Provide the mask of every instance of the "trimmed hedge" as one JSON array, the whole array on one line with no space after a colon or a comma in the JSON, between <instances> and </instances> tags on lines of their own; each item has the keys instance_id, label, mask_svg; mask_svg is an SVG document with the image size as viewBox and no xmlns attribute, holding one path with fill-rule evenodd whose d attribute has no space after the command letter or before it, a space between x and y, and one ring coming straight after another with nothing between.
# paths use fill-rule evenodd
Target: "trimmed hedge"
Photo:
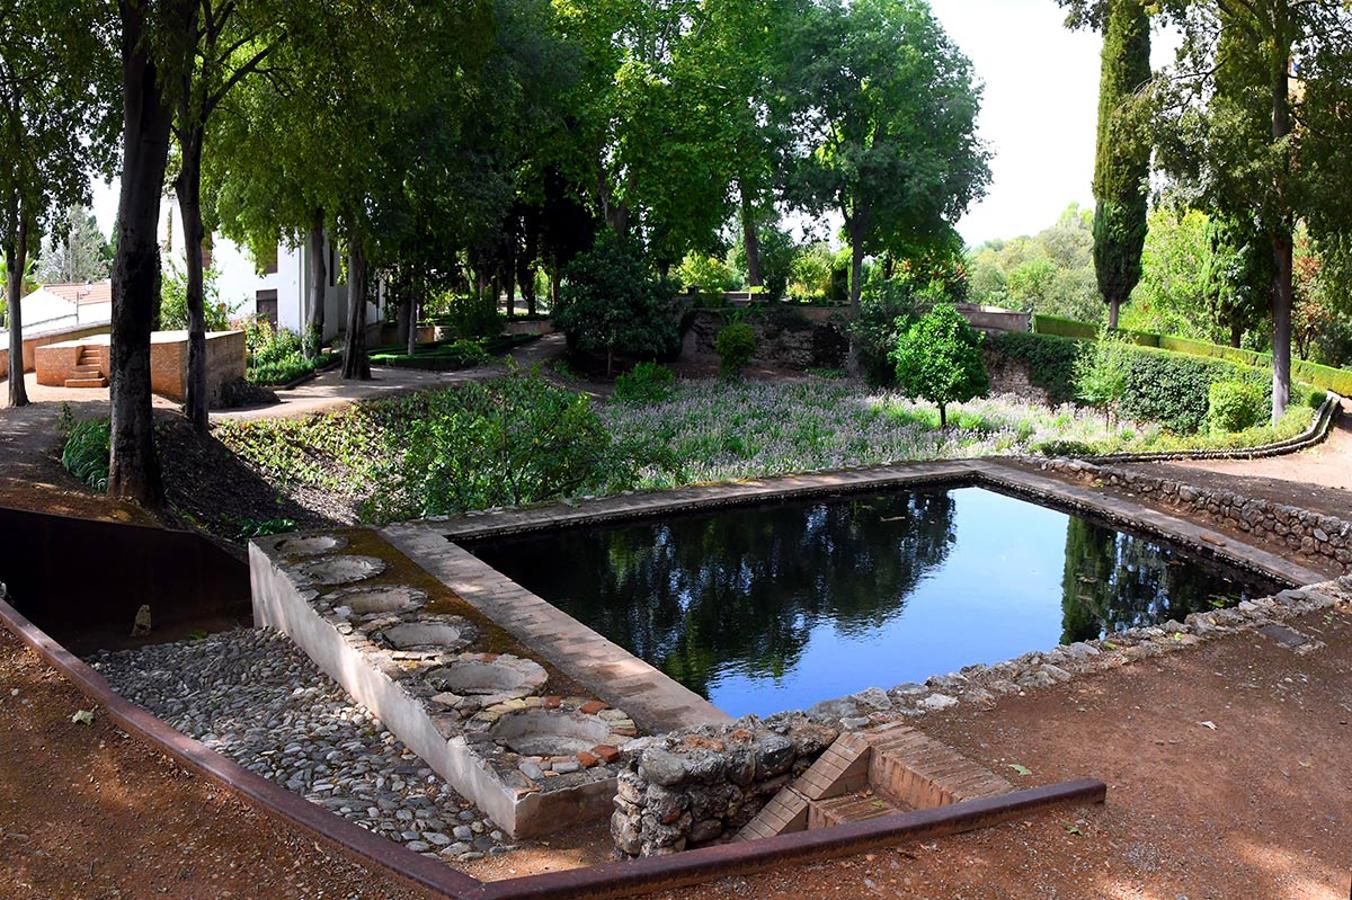
<instances>
[{"instance_id":1,"label":"trimmed hedge","mask_svg":"<svg viewBox=\"0 0 1352 900\"><path fill-rule=\"evenodd\" d=\"M1243 381L1262 387L1266 403L1270 403L1271 379L1268 370L1211 357L1195 356L1148 347L1128 346L1129 358L1126 392L1118 411L1123 418L1144 422L1156 422L1170 431L1180 434L1196 433L1206 422L1211 384L1224 381ZM1076 401L1075 361L1087 346L1086 341L1043 334L1008 333L995 336L988 344L993 350L1025 364L1031 384L1047 391L1050 402L1057 404ZM1323 392L1312 392L1307 384L1293 384L1293 405L1305 404L1316 406L1323 400Z\"/></svg>"},{"instance_id":2,"label":"trimmed hedge","mask_svg":"<svg viewBox=\"0 0 1352 900\"><path fill-rule=\"evenodd\" d=\"M1187 338L1132 331L1120 331L1124 337L1136 344L1194 356L1222 360L1240 365L1271 369L1272 359L1270 354L1215 344ZM1345 396L1352 396L1352 370L1337 368L1292 358L1292 378ZM1095 324L1047 315L1034 315L1031 320L1035 334L1090 340L1098 340L1100 328Z\"/></svg>"}]
</instances>

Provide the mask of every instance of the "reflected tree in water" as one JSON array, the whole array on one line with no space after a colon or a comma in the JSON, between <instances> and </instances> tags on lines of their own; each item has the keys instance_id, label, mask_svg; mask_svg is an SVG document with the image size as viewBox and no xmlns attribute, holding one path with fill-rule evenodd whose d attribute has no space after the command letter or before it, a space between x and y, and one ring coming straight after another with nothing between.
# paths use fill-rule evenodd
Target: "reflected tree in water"
<instances>
[{"instance_id":1,"label":"reflected tree in water","mask_svg":"<svg viewBox=\"0 0 1352 900\"><path fill-rule=\"evenodd\" d=\"M1062 589L1062 643L1095 639L1103 634L1186 617L1189 613L1228 606L1277 588L1261 579L1250 579L1250 585L1232 580L1227 569L1206 558L1184 558L1178 551L1157 541L1072 516L1067 523L1066 550Z\"/></svg>"},{"instance_id":2,"label":"reflected tree in water","mask_svg":"<svg viewBox=\"0 0 1352 900\"><path fill-rule=\"evenodd\" d=\"M715 672L734 670L758 677L778 677L794 667L813 630L825 620L845 635L870 632L900 613L919 580L944 561L955 539L955 501L948 492L935 490L822 502L805 510L800 506L759 506L670 519L655 525L631 525L500 542L479 553L488 563L523 584L548 582L554 603L706 697Z\"/></svg>"}]
</instances>

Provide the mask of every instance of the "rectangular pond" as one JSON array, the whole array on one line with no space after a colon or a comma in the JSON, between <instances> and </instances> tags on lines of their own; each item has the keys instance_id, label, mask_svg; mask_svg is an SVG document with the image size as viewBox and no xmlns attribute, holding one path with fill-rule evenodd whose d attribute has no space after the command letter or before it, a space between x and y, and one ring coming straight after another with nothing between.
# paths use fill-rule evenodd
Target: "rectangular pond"
<instances>
[{"instance_id":1,"label":"rectangular pond","mask_svg":"<svg viewBox=\"0 0 1352 900\"><path fill-rule=\"evenodd\" d=\"M885 687L1086 639L1137 625L1152 624L1278 592L1284 585L1155 538L980 488L934 486L726 508L591 527L579 527L466 543L466 548L509 578L640 657L734 716L804 707L873 686Z\"/></svg>"}]
</instances>

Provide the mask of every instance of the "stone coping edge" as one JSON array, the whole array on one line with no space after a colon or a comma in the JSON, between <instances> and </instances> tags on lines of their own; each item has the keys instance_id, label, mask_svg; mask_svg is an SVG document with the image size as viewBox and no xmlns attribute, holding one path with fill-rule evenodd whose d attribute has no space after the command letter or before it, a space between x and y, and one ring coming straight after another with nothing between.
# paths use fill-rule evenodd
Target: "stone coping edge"
<instances>
[{"instance_id":1,"label":"stone coping edge","mask_svg":"<svg viewBox=\"0 0 1352 900\"><path fill-rule=\"evenodd\" d=\"M678 854L618 862L487 883L365 831L252 772L167 725L150 712L115 693L104 678L18 612L0 592L0 622L86 696L101 706L115 724L191 771L214 780L248 805L321 839L358 864L378 867L412 886L440 896L468 900L513 900L519 898L629 896L751 872L779 863L793 864L847 855L902 841L943 836L990 826L1051 807L1104 803L1107 789L1101 780L1083 779L1014 792L1010 794L757 841L714 846Z\"/></svg>"},{"instance_id":2,"label":"stone coping edge","mask_svg":"<svg viewBox=\"0 0 1352 900\"><path fill-rule=\"evenodd\" d=\"M59 644L9 604L0 585L0 622L103 710L116 725L189 770L219 783L248 805L319 838L354 861L365 866L375 866L397 876L407 884L449 896L475 896L482 887L481 881L437 861L413 852L361 828L250 771L198 741L179 732L142 707L118 695L97 671Z\"/></svg>"},{"instance_id":3,"label":"stone coping edge","mask_svg":"<svg viewBox=\"0 0 1352 900\"><path fill-rule=\"evenodd\" d=\"M1195 460L1222 460L1233 459L1246 460L1275 457L1302 451L1322 443L1328 436L1334 424L1342 413L1342 397L1329 391L1308 429L1299 435L1269 444L1254 447L1214 450L1181 450L1177 451L1109 454L1098 456L1085 456L1073 458L1098 464L1113 464L1159 462Z\"/></svg>"}]
</instances>

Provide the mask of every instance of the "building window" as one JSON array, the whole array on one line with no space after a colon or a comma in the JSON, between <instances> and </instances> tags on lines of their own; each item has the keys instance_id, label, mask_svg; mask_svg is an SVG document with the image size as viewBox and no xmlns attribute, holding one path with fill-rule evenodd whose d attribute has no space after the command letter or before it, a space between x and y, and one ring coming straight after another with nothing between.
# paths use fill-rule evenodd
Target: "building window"
<instances>
[{"instance_id":1,"label":"building window","mask_svg":"<svg viewBox=\"0 0 1352 900\"><path fill-rule=\"evenodd\" d=\"M278 291L274 289L256 291L256 316L260 319L268 321L275 330L278 324Z\"/></svg>"}]
</instances>

